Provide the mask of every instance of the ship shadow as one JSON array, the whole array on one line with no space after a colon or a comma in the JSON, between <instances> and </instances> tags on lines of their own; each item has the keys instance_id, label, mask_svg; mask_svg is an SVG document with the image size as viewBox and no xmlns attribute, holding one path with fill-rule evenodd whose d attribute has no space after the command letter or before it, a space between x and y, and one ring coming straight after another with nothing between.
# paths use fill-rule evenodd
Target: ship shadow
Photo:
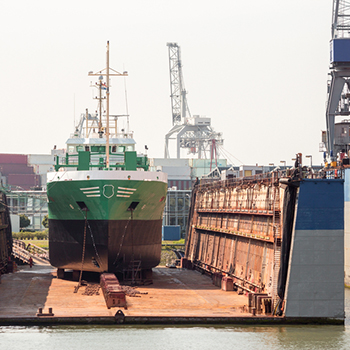
<instances>
[{"instance_id":1,"label":"ship shadow","mask_svg":"<svg viewBox=\"0 0 350 350\"><path fill-rule=\"evenodd\" d=\"M102 273L98 272L82 271L81 281L83 285L87 283L92 284L99 284L100 282L100 276L101 274ZM80 278L80 271L78 276L74 276L73 270L65 270L63 279L68 281L72 281L78 283Z\"/></svg>"},{"instance_id":2,"label":"ship shadow","mask_svg":"<svg viewBox=\"0 0 350 350\"><path fill-rule=\"evenodd\" d=\"M2 282L0 286L1 301L0 302L0 316L6 318L6 317L23 316L36 316L39 309L45 306L54 275L51 273L55 270L49 265L34 265L32 269L27 265L18 266L18 270L19 271L2 276Z\"/></svg>"},{"instance_id":3,"label":"ship shadow","mask_svg":"<svg viewBox=\"0 0 350 350\"><path fill-rule=\"evenodd\" d=\"M175 268L157 267L152 269L153 280L153 284L149 288L178 289L176 290L185 289L208 290L219 290L222 289L218 286L214 285L211 276L202 273L198 271L180 268Z\"/></svg>"}]
</instances>

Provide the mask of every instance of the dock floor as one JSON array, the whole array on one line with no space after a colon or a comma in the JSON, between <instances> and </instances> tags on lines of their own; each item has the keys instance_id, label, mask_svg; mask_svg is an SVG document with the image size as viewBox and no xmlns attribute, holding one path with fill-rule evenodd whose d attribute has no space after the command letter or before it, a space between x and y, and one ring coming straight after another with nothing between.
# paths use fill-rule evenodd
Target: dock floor
<instances>
[{"instance_id":1,"label":"dock floor","mask_svg":"<svg viewBox=\"0 0 350 350\"><path fill-rule=\"evenodd\" d=\"M247 297L236 292L226 292L213 285L210 278L197 271L192 271L184 269L171 269L158 267L153 270L153 284L145 286L138 286L137 290L143 293L138 297L127 297L127 309L121 308L125 316L142 317L241 317L252 315L243 312L243 306L247 304ZM101 289L99 295L82 295L86 287L81 287L77 293L73 293L78 282L56 278L56 270L48 265L36 265L31 269L27 266L19 266L18 272L1 276L0 293L0 318L35 317L39 307L43 309L43 313L48 312L48 308L52 308L55 317L103 317L114 316L118 308L107 309Z\"/></svg>"}]
</instances>

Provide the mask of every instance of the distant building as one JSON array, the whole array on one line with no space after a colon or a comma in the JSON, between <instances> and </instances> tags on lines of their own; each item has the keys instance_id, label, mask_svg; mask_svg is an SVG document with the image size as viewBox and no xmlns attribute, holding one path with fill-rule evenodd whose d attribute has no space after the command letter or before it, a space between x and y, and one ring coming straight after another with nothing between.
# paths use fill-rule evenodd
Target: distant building
<instances>
[{"instance_id":1,"label":"distant building","mask_svg":"<svg viewBox=\"0 0 350 350\"><path fill-rule=\"evenodd\" d=\"M226 159L211 160L206 159L149 158L150 170L168 173L168 191L166 205L164 210L163 225L179 225L181 229L181 234L184 238L186 229L192 189L197 178L203 181L210 181L256 175L273 170L275 166L249 166L245 165L237 166L228 165ZM2 182L10 191L8 198L11 215L18 215L25 214L30 219L31 223L27 229L40 230L45 228L41 225L44 216L48 214L46 191L46 172L54 171L55 155L64 155L65 149L53 149L50 154L34 154L30 155L16 154L0 154L0 178Z\"/></svg>"},{"instance_id":2,"label":"distant building","mask_svg":"<svg viewBox=\"0 0 350 350\"><path fill-rule=\"evenodd\" d=\"M163 222L163 226L170 226L178 225L180 226L181 236L183 239L185 236L187 223L192 191L190 190L176 190L169 188L167 194L166 204L164 209Z\"/></svg>"},{"instance_id":3,"label":"distant building","mask_svg":"<svg viewBox=\"0 0 350 350\"><path fill-rule=\"evenodd\" d=\"M11 219L13 215L19 216L23 214L27 216L30 221L30 225L25 229L34 230L43 230L46 228L42 226L42 221L48 213L48 209L46 191L40 190L34 191L11 191L7 194L7 198ZM19 232L18 227L19 226L15 225L11 228L13 232Z\"/></svg>"},{"instance_id":4,"label":"distant building","mask_svg":"<svg viewBox=\"0 0 350 350\"><path fill-rule=\"evenodd\" d=\"M41 230L45 229L42 225L42 220L48 213L46 190L46 173L54 170L55 158L55 154L63 154L65 150L59 150L53 149L51 154L45 155L4 154L0 154L0 178L3 185L9 192L7 194L9 208L11 219L14 223L12 230L14 232L19 232L18 219L19 215L25 214L30 219L30 225L25 229L36 230Z\"/></svg>"},{"instance_id":5,"label":"distant building","mask_svg":"<svg viewBox=\"0 0 350 350\"><path fill-rule=\"evenodd\" d=\"M0 168L1 178L3 185L11 189L31 190L37 188L41 186L40 176L35 174L33 167L28 163L28 156L21 154L0 154Z\"/></svg>"}]
</instances>

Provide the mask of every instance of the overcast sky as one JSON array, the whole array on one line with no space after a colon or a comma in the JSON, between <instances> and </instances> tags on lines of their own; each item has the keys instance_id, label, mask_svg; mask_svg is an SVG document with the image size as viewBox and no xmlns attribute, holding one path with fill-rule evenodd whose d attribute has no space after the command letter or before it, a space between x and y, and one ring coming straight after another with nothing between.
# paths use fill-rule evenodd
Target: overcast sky
<instances>
[{"instance_id":1,"label":"overcast sky","mask_svg":"<svg viewBox=\"0 0 350 350\"><path fill-rule=\"evenodd\" d=\"M113 1L67 0L56 1L18 0L8 1L0 0L0 64L1 70L0 103L1 128L0 153L49 153L55 144L62 149L80 115L87 108L94 112L97 103L92 100L91 78L86 73L105 68L106 41L110 40L110 66L119 71L128 70L129 76L126 80L131 127L140 152L148 145L150 157L162 157L164 152L164 137L172 125L167 42L177 42L181 47L184 77L191 113L211 117L214 130L223 132L225 148L234 164L278 164L282 159L290 163L296 152L313 155L313 164L321 164L322 158L319 148L321 133L325 128L325 113L332 0L252 0L248 1L228 0L209 1L205 0L143 0ZM124 92L124 78L112 78L111 114L125 113Z\"/></svg>"}]
</instances>

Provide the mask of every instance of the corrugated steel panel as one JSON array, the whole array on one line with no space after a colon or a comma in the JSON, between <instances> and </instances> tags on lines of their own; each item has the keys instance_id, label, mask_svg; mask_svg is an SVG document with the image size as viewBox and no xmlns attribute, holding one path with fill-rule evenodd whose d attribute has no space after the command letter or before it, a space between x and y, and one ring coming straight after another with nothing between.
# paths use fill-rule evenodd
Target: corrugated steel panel
<instances>
[{"instance_id":1,"label":"corrugated steel panel","mask_svg":"<svg viewBox=\"0 0 350 350\"><path fill-rule=\"evenodd\" d=\"M162 240L164 240L175 241L180 240L181 236L180 227L179 225L174 225L172 226L162 226Z\"/></svg>"},{"instance_id":2,"label":"corrugated steel panel","mask_svg":"<svg viewBox=\"0 0 350 350\"><path fill-rule=\"evenodd\" d=\"M9 164L27 164L27 155L17 154L0 154L0 164L4 163Z\"/></svg>"},{"instance_id":3,"label":"corrugated steel panel","mask_svg":"<svg viewBox=\"0 0 350 350\"><path fill-rule=\"evenodd\" d=\"M8 185L17 186L19 186L28 191L31 187L40 186L40 177L39 175L31 174L9 174L8 177Z\"/></svg>"},{"instance_id":4,"label":"corrugated steel panel","mask_svg":"<svg viewBox=\"0 0 350 350\"><path fill-rule=\"evenodd\" d=\"M3 173L1 174L6 176L10 174L32 174L35 172L34 171L33 167L28 167L27 164L13 163L0 164L1 169L0 172Z\"/></svg>"}]
</instances>

